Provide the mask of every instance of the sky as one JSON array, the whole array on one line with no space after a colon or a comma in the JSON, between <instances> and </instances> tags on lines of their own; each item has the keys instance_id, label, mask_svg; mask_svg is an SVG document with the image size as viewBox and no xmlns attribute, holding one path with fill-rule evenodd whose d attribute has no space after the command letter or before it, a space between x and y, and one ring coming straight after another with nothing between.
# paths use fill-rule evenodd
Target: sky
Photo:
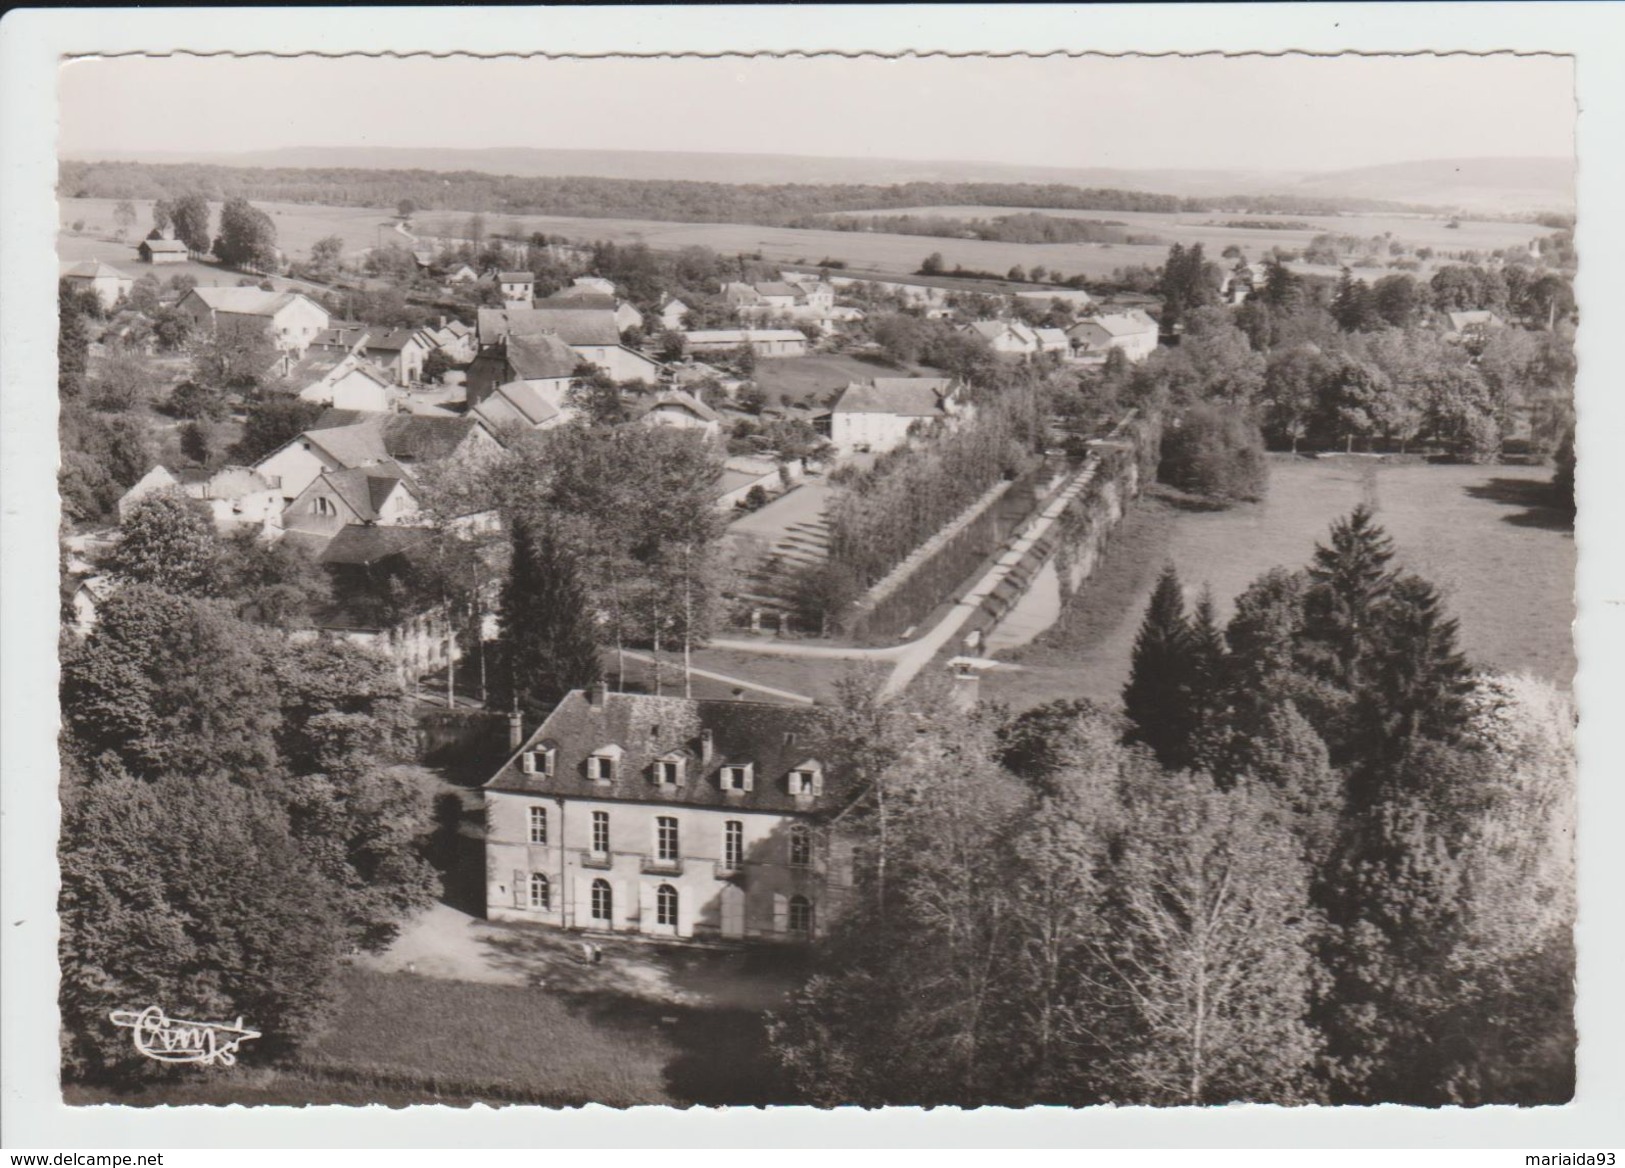
<instances>
[{"instance_id":1,"label":"sky","mask_svg":"<svg viewBox=\"0 0 1625 1168\"><path fill-rule=\"evenodd\" d=\"M60 152L244 151L296 146L532 147L793 154L838 157L973 161L1047 166L1315 171L1444 158L1572 155L1575 113L1571 59L1508 57L1265 57L973 59L613 59L129 58L68 61L60 71Z\"/></svg>"}]
</instances>

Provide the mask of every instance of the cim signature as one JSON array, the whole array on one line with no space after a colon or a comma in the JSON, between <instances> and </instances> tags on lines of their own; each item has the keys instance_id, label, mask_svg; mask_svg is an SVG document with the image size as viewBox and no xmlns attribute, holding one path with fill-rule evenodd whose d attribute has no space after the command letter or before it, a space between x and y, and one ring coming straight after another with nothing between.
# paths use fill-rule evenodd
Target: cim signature
<instances>
[{"instance_id":1,"label":"cim signature","mask_svg":"<svg viewBox=\"0 0 1625 1168\"><path fill-rule=\"evenodd\" d=\"M244 1027L241 1016L233 1024L200 1022L169 1018L160 1007L150 1006L138 1013L124 1010L113 1011L109 1017L116 1026L132 1028L135 1048L147 1057L164 1062L233 1066L239 1043L261 1037L261 1033Z\"/></svg>"}]
</instances>

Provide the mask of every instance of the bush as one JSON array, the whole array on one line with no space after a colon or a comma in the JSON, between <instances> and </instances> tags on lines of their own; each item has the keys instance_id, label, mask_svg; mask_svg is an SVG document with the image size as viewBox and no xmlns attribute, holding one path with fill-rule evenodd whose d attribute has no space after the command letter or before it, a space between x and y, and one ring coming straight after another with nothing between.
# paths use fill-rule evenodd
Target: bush
<instances>
[{"instance_id":1,"label":"bush","mask_svg":"<svg viewBox=\"0 0 1625 1168\"><path fill-rule=\"evenodd\" d=\"M1264 498L1269 480L1262 435L1256 422L1238 410L1203 404L1186 411L1176 425L1171 426L1164 432L1158 478L1173 487L1224 502L1256 501Z\"/></svg>"}]
</instances>

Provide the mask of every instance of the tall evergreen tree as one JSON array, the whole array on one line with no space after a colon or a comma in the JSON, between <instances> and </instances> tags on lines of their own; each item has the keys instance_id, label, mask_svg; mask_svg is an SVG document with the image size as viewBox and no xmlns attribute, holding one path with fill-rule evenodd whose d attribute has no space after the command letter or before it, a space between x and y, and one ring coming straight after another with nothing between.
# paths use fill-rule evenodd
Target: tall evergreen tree
<instances>
[{"instance_id":1,"label":"tall evergreen tree","mask_svg":"<svg viewBox=\"0 0 1625 1168\"><path fill-rule=\"evenodd\" d=\"M1333 522L1329 547L1318 543L1309 570L1310 585L1305 596L1304 636L1312 669L1325 679L1352 693L1362 687L1364 668L1381 626L1377 610L1393 588L1394 573L1388 566L1394 555L1392 540L1374 521L1374 512L1363 503L1346 518Z\"/></svg>"},{"instance_id":2,"label":"tall evergreen tree","mask_svg":"<svg viewBox=\"0 0 1625 1168\"><path fill-rule=\"evenodd\" d=\"M502 597L502 636L516 705L534 720L544 716L569 690L594 686L602 675L594 617L574 557L566 551L545 523L521 519L514 522L512 563Z\"/></svg>"},{"instance_id":3,"label":"tall evergreen tree","mask_svg":"<svg viewBox=\"0 0 1625 1168\"><path fill-rule=\"evenodd\" d=\"M1227 673L1227 648L1224 633L1219 624L1211 588L1205 586L1188 622L1189 634L1188 692L1192 727L1190 757L1192 763L1210 771L1219 764L1227 751L1230 719L1226 689Z\"/></svg>"},{"instance_id":4,"label":"tall evergreen tree","mask_svg":"<svg viewBox=\"0 0 1625 1168\"><path fill-rule=\"evenodd\" d=\"M1183 592L1176 569L1170 564L1164 568L1155 588L1135 644L1130 679L1123 692L1125 712L1133 725L1129 737L1150 747L1164 766L1179 767L1189 765L1193 724L1191 705L1191 633L1185 610Z\"/></svg>"}]
</instances>

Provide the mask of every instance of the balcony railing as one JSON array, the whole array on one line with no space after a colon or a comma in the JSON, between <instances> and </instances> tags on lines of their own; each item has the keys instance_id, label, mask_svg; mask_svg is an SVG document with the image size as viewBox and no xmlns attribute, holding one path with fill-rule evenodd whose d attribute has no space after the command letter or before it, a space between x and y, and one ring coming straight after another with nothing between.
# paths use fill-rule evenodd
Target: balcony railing
<instances>
[{"instance_id":1,"label":"balcony railing","mask_svg":"<svg viewBox=\"0 0 1625 1168\"><path fill-rule=\"evenodd\" d=\"M640 870L643 874L656 875L681 875L683 871L683 860L679 857L665 858L645 856L641 858Z\"/></svg>"},{"instance_id":2,"label":"balcony railing","mask_svg":"<svg viewBox=\"0 0 1625 1168\"><path fill-rule=\"evenodd\" d=\"M583 851L580 855L580 864L582 868L609 869L613 866L613 856L608 853L597 853L589 851Z\"/></svg>"}]
</instances>

